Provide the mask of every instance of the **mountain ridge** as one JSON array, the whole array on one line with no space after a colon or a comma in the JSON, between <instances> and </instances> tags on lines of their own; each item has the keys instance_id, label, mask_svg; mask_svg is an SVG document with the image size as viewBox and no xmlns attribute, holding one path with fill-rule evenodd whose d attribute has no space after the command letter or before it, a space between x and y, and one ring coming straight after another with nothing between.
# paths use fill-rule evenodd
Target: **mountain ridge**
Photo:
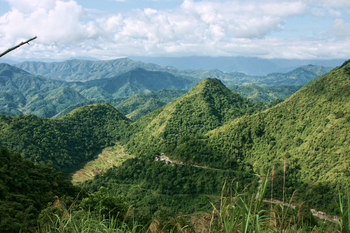
<instances>
[{"instance_id":1,"label":"mountain ridge","mask_svg":"<svg viewBox=\"0 0 350 233\"><path fill-rule=\"evenodd\" d=\"M272 85L294 85L303 84L319 75L329 72L333 68L327 67L323 67L312 65L304 65L302 69L298 67L291 69L286 73L278 73L275 71L264 76L250 75L240 72L224 72L217 69L210 69L210 64L203 69L189 69L179 70L170 66L161 66L150 63L137 62L126 58L121 58L121 59L102 61L94 61L74 60L57 63L50 63L26 62L15 65L33 74L42 75L52 79L61 79L67 81L86 81L98 79L109 78L128 72L136 68L141 68L152 71L159 71L180 75L188 76L199 79L204 79L209 77L221 79L226 85L241 85L249 83ZM303 77L300 79L295 79L299 76ZM273 62L268 63L273 66ZM83 69L87 67L89 69Z\"/></svg>"}]
</instances>

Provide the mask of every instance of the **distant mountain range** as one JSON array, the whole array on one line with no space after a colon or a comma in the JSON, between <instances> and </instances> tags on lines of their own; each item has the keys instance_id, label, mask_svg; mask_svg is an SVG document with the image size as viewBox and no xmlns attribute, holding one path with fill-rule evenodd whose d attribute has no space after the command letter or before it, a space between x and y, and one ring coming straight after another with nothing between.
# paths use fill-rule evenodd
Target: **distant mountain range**
<instances>
[{"instance_id":1,"label":"distant mountain range","mask_svg":"<svg viewBox=\"0 0 350 233\"><path fill-rule=\"evenodd\" d=\"M220 70L226 73L238 72L249 75L264 76L271 73L286 73L299 67L311 64L319 66L332 67L340 66L346 59L319 60L313 59L266 59L254 57L213 57L201 56L179 57L151 57L131 56L129 58L135 61L140 61L146 63L153 63L162 66L171 66L181 70L191 69L204 70Z\"/></svg>"},{"instance_id":2,"label":"distant mountain range","mask_svg":"<svg viewBox=\"0 0 350 233\"><path fill-rule=\"evenodd\" d=\"M265 76L250 76L240 73L225 73L218 70L178 70L172 67L162 67L152 64L147 64L140 62L135 62L129 59L120 59L111 61L84 61L74 60L56 63L30 62L21 63L16 67L5 64L0 64L0 113L8 115L33 114L42 117L52 117L56 115L61 116L74 108L88 104L107 102L118 108L124 104L129 103L132 107L120 111L135 120L148 113L162 106L173 99L169 98L164 102L164 91L161 95L161 99L152 97L140 96L133 98L133 103L126 99L112 100L120 98L130 97L138 93L151 93L166 89L187 91L200 80L209 77L216 77L228 86L234 84L239 85L253 83L260 85L267 85L276 86L276 88L270 87L247 86L233 87L231 89L238 92L243 96L253 101L262 101L268 103L278 98L283 99L292 94L299 88L287 87L278 87L278 85L301 85L318 76L328 72L331 68L311 65L300 67L287 73L276 73ZM173 96L168 90L168 94L176 98L181 94ZM27 72L17 67L26 68ZM146 101L140 101L143 97ZM82 81L71 81L77 79Z\"/></svg>"},{"instance_id":3,"label":"distant mountain range","mask_svg":"<svg viewBox=\"0 0 350 233\"><path fill-rule=\"evenodd\" d=\"M136 62L127 58L117 59L118 60L100 61L72 60L68 61L51 63L37 62L26 62L18 64L15 66L27 71L32 74L39 75L52 79L67 81L87 81L99 79L112 78L124 74L137 68L141 68L150 71L157 71L170 73L177 76L185 76L194 78L198 81L210 77L219 79L226 85L237 85L252 84L276 86L281 85L295 85L304 84L318 76L328 72L333 68L329 67L310 65L299 67L286 73L271 73L265 76L248 75L240 72L231 72L227 73L217 69L209 70L210 65L206 70L189 69L185 70L179 70L170 66L160 66L150 63Z\"/></svg>"},{"instance_id":4,"label":"distant mountain range","mask_svg":"<svg viewBox=\"0 0 350 233\"><path fill-rule=\"evenodd\" d=\"M319 66L330 67L334 68L334 67L339 66L346 60L342 59L321 60L313 59L268 59L253 57L213 57L201 56L179 57L152 57L132 56L128 58L137 62L157 64L159 66L172 67L181 70L193 69L200 70L219 70L228 73L237 72L255 76L265 76L271 73L285 73L302 66L305 66L311 64ZM17 59L10 57L5 58L0 58L0 63L7 63L13 65L27 62L22 59ZM50 59L34 59L28 62L31 62L35 61L39 63L43 62L48 63L61 63L61 61ZM97 59L89 58L76 57L77 61L82 60L97 61ZM66 59L68 60L74 60L73 59Z\"/></svg>"},{"instance_id":5,"label":"distant mountain range","mask_svg":"<svg viewBox=\"0 0 350 233\"><path fill-rule=\"evenodd\" d=\"M166 88L172 88L176 90L188 90L198 81L190 77L181 76L159 71L149 71L139 68L130 71L115 77L83 82L69 82L50 79L35 75L29 73L16 67L5 64L0 64L0 113L8 115L29 114L33 114L43 117L52 117L69 107L85 101L94 101L133 96L138 93L147 93L156 92ZM151 109L162 104L159 103L154 105ZM132 112L123 112L127 114Z\"/></svg>"}]
</instances>

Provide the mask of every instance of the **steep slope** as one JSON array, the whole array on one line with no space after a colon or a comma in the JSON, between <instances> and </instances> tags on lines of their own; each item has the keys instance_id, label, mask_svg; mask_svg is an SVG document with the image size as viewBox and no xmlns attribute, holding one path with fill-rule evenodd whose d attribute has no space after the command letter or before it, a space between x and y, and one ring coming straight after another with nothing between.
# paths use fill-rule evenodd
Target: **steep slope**
<instances>
[{"instance_id":1,"label":"steep slope","mask_svg":"<svg viewBox=\"0 0 350 233\"><path fill-rule=\"evenodd\" d=\"M25 107L21 109L23 113L27 113L34 114L41 117L51 117L69 106L82 102L87 100L83 96L73 89L67 86L64 87L60 87L49 92L48 92L46 96L38 95L34 98L29 101Z\"/></svg>"},{"instance_id":2,"label":"steep slope","mask_svg":"<svg viewBox=\"0 0 350 233\"><path fill-rule=\"evenodd\" d=\"M52 167L41 164L35 165L34 163L22 158L19 154L14 154L10 152L5 148L0 146L0 204L0 232L34 232L37 225L37 221L40 211L47 207L48 203L53 201L55 196L60 197L66 196L68 206L77 195L81 189L72 185L70 181L64 177L62 173L52 173ZM85 196L83 191L81 196Z\"/></svg>"},{"instance_id":3,"label":"steep slope","mask_svg":"<svg viewBox=\"0 0 350 233\"><path fill-rule=\"evenodd\" d=\"M53 117L53 118L57 119L67 114L73 110L79 107L92 104L99 103L108 103L115 107L118 111L125 115L133 121L137 120L141 117L165 105L171 101L177 98L186 93L186 91L169 89L164 89L157 92L151 92L146 94L140 93L130 97L125 97L113 99L99 100L92 100L81 102L77 104L69 106Z\"/></svg>"},{"instance_id":4,"label":"steep slope","mask_svg":"<svg viewBox=\"0 0 350 233\"><path fill-rule=\"evenodd\" d=\"M187 90L197 82L196 79L172 74L164 72L147 71L143 69L136 69L126 73L109 79L97 80L86 82L67 82L54 80L32 75L16 67L5 64L0 64L0 113L12 116L22 114L35 114L41 117L52 117L69 107L88 100L94 100L92 103L100 102L98 100L104 100L134 95L138 93L148 93L152 91L158 91L165 88L171 88L183 90ZM154 107L161 103L149 103L150 107ZM134 114L137 118L141 114ZM143 111L143 114L148 111Z\"/></svg>"},{"instance_id":5,"label":"steep slope","mask_svg":"<svg viewBox=\"0 0 350 233\"><path fill-rule=\"evenodd\" d=\"M329 73L318 78L279 105L260 113L250 116L244 117L228 122L223 126L208 133L209 138L204 140L194 140L181 144L169 155L178 158L186 158L187 149L205 145L210 152L201 158L207 165L218 165L211 162L209 158L217 158L222 161L234 159L240 163L250 163L256 172L261 173L275 165L276 174L274 188L274 196L282 197L282 175L284 159L286 157L287 173L286 190L289 198L295 189L299 190L299 199L314 207L333 212L337 212L333 200L336 195L336 186L343 188L350 182L349 166L350 162L349 136L350 118L350 63L345 63L342 67L333 70Z\"/></svg>"},{"instance_id":6,"label":"steep slope","mask_svg":"<svg viewBox=\"0 0 350 233\"><path fill-rule=\"evenodd\" d=\"M262 102L269 103L277 99L283 100L290 96L300 89L303 85L283 86L267 86L263 85L259 86L254 84L250 84L246 85L242 85L242 86L235 85L227 87L231 90L236 92L242 96L250 100L251 101L256 102L260 101Z\"/></svg>"},{"instance_id":7,"label":"steep slope","mask_svg":"<svg viewBox=\"0 0 350 233\"><path fill-rule=\"evenodd\" d=\"M0 114L12 115L27 114L31 113L43 117L51 117L70 105L85 101L86 99L76 91L68 87L66 83L61 81L52 80L42 77L32 75L21 69L5 64L0 64Z\"/></svg>"},{"instance_id":8,"label":"steep slope","mask_svg":"<svg viewBox=\"0 0 350 233\"><path fill-rule=\"evenodd\" d=\"M158 91L165 88L170 89L172 88L180 90L187 90L191 88L198 80L190 77L174 75L170 73L157 71L149 71L139 68L133 70L112 78L107 78L96 80L89 81L82 83L76 83L77 86L82 86L86 89L97 86L102 88L106 92L110 94L115 98L120 97L130 96L134 95L138 93L146 93L152 91Z\"/></svg>"},{"instance_id":9,"label":"steep slope","mask_svg":"<svg viewBox=\"0 0 350 233\"><path fill-rule=\"evenodd\" d=\"M0 138L1 144L29 159L34 162L52 162L55 169L66 172L73 170L81 163L91 160L105 147L111 145L118 140L128 126L130 121L112 106L108 104L95 104L86 106L76 109L67 115L58 120L36 117L38 116L30 115L12 117L0 115Z\"/></svg>"},{"instance_id":10,"label":"steep slope","mask_svg":"<svg viewBox=\"0 0 350 233\"><path fill-rule=\"evenodd\" d=\"M143 117L133 124L133 126L137 132L128 143L128 148L133 151L141 154L147 151L155 151L166 148L171 145L176 145L178 140L182 137L199 134L203 134L215 128L220 126L227 121L243 115L253 113L256 109L254 104L244 99L237 94L230 91L217 79L212 79L208 78L196 84L189 92L161 108L156 110L149 114Z\"/></svg>"}]
</instances>

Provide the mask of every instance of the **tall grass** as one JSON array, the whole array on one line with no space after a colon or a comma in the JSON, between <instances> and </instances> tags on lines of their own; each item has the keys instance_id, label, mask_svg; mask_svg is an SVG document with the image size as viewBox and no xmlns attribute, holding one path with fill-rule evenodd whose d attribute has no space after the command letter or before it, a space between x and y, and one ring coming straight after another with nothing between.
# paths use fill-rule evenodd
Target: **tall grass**
<instances>
[{"instance_id":1,"label":"tall grass","mask_svg":"<svg viewBox=\"0 0 350 233\"><path fill-rule=\"evenodd\" d=\"M95 232L118 233L136 233L145 232L142 226L139 226L135 224L131 224L131 227L124 222L122 224L118 223L117 219L113 218L106 218L103 216L97 216L89 211L88 213L84 212L82 213L78 211L69 215L69 217L63 217L56 214L54 220L43 226L39 227L38 233L86 233Z\"/></svg>"},{"instance_id":2,"label":"tall grass","mask_svg":"<svg viewBox=\"0 0 350 233\"><path fill-rule=\"evenodd\" d=\"M260 186L254 193L250 187L246 187L241 193L234 193L233 189L225 183L222 190L219 204L213 204L213 209L210 216L206 215L203 219L205 227L199 230L194 222L189 221L189 216L181 215L174 218L170 218L162 223L159 219L155 219L150 223L144 226L137 225L137 221L125 221L127 213L122 223L112 216L108 218L94 212L76 211L69 213L63 211L61 214L55 214L48 223L38 229L37 233L60 233L67 232L78 233L96 232L119 233L123 232L128 233L193 233L198 232L221 233L262 233L260 232L289 233L296 232L301 233L312 232L316 233L333 232L350 233L350 192L347 193L347 202L339 191L337 199L340 215L340 220L337 227L332 226L327 229L325 224L317 224L311 219L313 218L309 209L301 204L295 207L291 205L294 200L294 194L285 207L284 204L274 204L273 206L264 202L264 197L267 190L269 175L259 177L260 181Z\"/></svg>"},{"instance_id":3,"label":"tall grass","mask_svg":"<svg viewBox=\"0 0 350 233\"><path fill-rule=\"evenodd\" d=\"M337 204L340 214L340 220L338 223L340 230L341 233L350 233L350 191L348 191L347 196L347 205L345 205L345 203L344 199L341 194L340 190L338 190L338 199Z\"/></svg>"},{"instance_id":4,"label":"tall grass","mask_svg":"<svg viewBox=\"0 0 350 233\"><path fill-rule=\"evenodd\" d=\"M262 232L262 227L268 224L268 217L266 214L266 210L263 209L263 199L266 191L267 185L267 177L263 178L259 189L257 195L249 191L239 194L233 195L232 190L228 195L224 196L225 184L223 188L221 198L220 205L218 208L213 205L214 209L212 213L212 217L210 225L209 232L240 232L244 233L255 232L257 233Z\"/></svg>"}]
</instances>

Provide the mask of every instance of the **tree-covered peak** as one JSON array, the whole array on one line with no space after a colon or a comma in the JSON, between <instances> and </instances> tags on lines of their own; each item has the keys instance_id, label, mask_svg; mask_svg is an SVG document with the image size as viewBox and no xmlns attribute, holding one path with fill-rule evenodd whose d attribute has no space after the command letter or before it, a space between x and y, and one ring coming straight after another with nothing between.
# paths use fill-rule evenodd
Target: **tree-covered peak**
<instances>
[{"instance_id":1,"label":"tree-covered peak","mask_svg":"<svg viewBox=\"0 0 350 233\"><path fill-rule=\"evenodd\" d=\"M24 75L22 74L29 75L29 73L28 72L14 66L12 66L8 64L4 63L0 63L0 76L4 76L9 78L16 74L18 75L19 74Z\"/></svg>"},{"instance_id":2,"label":"tree-covered peak","mask_svg":"<svg viewBox=\"0 0 350 233\"><path fill-rule=\"evenodd\" d=\"M257 111L255 104L249 101L244 99L237 94L232 92L223 85L219 79L207 78L198 83L187 93L163 107L141 118L133 124L138 132L132 136L132 140L128 144L129 148L136 153L142 153L146 150L156 149L160 147L165 148L171 145L176 145L180 138L191 135L204 134L213 129L222 125L227 121L244 115L253 113Z\"/></svg>"},{"instance_id":3,"label":"tree-covered peak","mask_svg":"<svg viewBox=\"0 0 350 233\"><path fill-rule=\"evenodd\" d=\"M204 94L216 92L219 91L228 94L231 92L219 79L215 78L207 78L203 80L202 80L195 85L187 94L190 95L201 93Z\"/></svg>"},{"instance_id":4,"label":"tree-covered peak","mask_svg":"<svg viewBox=\"0 0 350 233\"><path fill-rule=\"evenodd\" d=\"M73 119L87 118L85 116L89 116L93 118L96 117L96 118L109 117L113 117L114 119L123 120L130 122L130 120L111 105L108 103L99 103L97 104L93 104L80 107L76 109L75 109L66 115L59 119L64 120L68 118Z\"/></svg>"},{"instance_id":5,"label":"tree-covered peak","mask_svg":"<svg viewBox=\"0 0 350 233\"><path fill-rule=\"evenodd\" d=\"M287 196L291 196L295 189L299 191L298 201L306 201L311 206L332 212L336 211L332 201L336 193L335 186L343 187L350 182L349 168L350 160L349 140L350 114L350 62L310 82L306 86L284 101L274 107L260 113L228 121L222 126L207 133L208 139L195 141L191 140L180 145L167 155L182 160L187 158L189 148L198 148L191 154L197 154L196 162L211 166L224 167L225 163L249 164L253 167L254 171L261 174L274 167L276 173L283 174L283 165L285 157L287 166L286 177L286 184ZM281 197L281 184L274 183L274 197ZM201 153L201 148L205 148L206 154ZM316 194L319 198L313 198Z\"/></svg>"}]
</instances>

